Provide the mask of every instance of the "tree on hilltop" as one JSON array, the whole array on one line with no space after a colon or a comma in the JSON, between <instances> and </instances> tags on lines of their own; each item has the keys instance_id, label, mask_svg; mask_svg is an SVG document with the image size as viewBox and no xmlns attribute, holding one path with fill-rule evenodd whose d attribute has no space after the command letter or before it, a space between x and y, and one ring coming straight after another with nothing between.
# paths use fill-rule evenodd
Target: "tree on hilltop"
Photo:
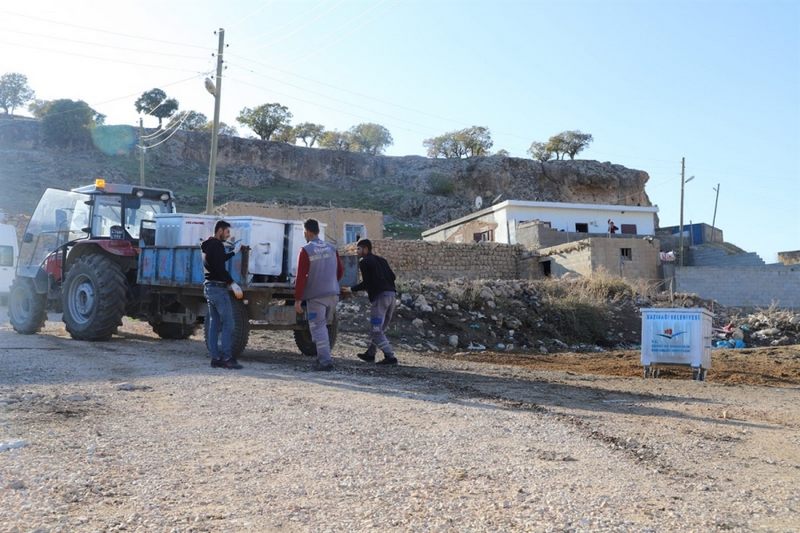
<instances>
[{"instance_id":1,"label":"tree on hilltop","mask_svg":"<svg viewBox=\"0 0 800 533\"><path fill-rule=\"evenodd\" d=\"M382 153L386 147L393 144L393 139L388 129L381 125L373 123L363 123L352 127L349 131L350 139L352 145L351 150L366 153L373 155L378 155Z\"/></svg>"},{"instance_id":2,"label":"tree on hilltop","mask_svg":"<svg viewBox=\"0 0 800 533\"><path fill-rule=\"evenodd\" d=\"M538 142L534 141L529 148L528 152L533 158L543 162L551 159L554 154L557 160L562 160L568 155L572 161L577 154L584 150L593 140L593 136L578 130L567 130L555 135L551 136L546 143Z\"/></svg>"},{"instance_id":3,"label":"tree on hilltop","mask_svg":"<svg viewBox=\"0 0 800 533\"><path fill-rule=\"evenodd\" d=\"M340 132L335 130L325 132L319 142L320 147L327 149L341 151L351 151L353 143L351 136L349 132Z\"/></svg>"},{"instance_id":4,"label":"tree on hilltop","mask_svg":"<svg viewBox=\"0 0 800 533\"><path fill-rule=\"evenodd\" d=\"M207 117L202 113L191 110L186 111L181 111L172 116L166 127L168 128L176 126L180 129L187 131L198 131L203 130L208 122Z\"/></svg>"},{"instance_id":5,"label":"tree on hilltop","mask_svg":"<svg viewBox=\"0 0 800 533\"><path fill-rule=\"evenodd\" d=\"M323 125L308 122L304 122L296 126L294 130L297 139L302 140L306 147L313 147L315 143L317 143L325 133L325 129Z\"/></svg>"},{"instance_id":6,"label":"tree on hilltop","mask_svg":"<svg viewBox=\"0 0 800 533\"><path fill-rule=\"evenodd\" d=\"M533 159L543 162L550 160L553 156L552 151L548 147L548 143L533 141L529 148L528 152Z\"/></svg>"},{"instance_id":7,"label":"tree on hilltop","mask_svg":"<svg viewBox=\"0 0 800 533\"><path fill-rule=\"evenodd\" d=\"M423 141L423 146L427 148L427 157L436 158L440 156L446 158L457 158L489 155L489 150L493 145L490 131L487 127L479 126L474 126L450 132Z\"/></svg>"},{"instance_id":8,"label":"tree on hilltop","mask_svg":"<svg viewBox=\"0 0 800 533\"><path fill-rule=\"evenodd\" d=\"M0 78L0 105L4 110L6 115L12 116L16 107L21 106L34 98L35 93L28 85L27 77L21 73L5 73Z\"/></svg>"},{"instance_id":9,"label":"tree on hilltop","mask_svg":"<svg viewBox=\"0 0 800 533\"><path fill-rule=\"evenodd\" d=\"M248 127L263 140L271 140L272 137L279 129L290 125L293 116L286 106L276 103L264 104L252 109L247 107L243 108L236 120L241 124Z\"/></svg>"},{"instance_id":10,"label":"tree on hilltop","mask_svg":"<svg viewBox=\"0 0 800 533\"><path fill-rule=\"evenodd\" d=\"M96 112L85 101L73 101L66 98L47 102L40 109L42 121L42 132L45 143L52 146L69 147L85 146L91 142L91 129L105 121L105 116Z\"/></svg>"},{"instance_id":11,"label":"tree on hilltop","mask_svg":"<svg viewBox=\"0 0 800 533\"><path fill-rule=\"evenodd\" d=\"M158 118L158 124L159 130L162 126L162 120L170 117L176 112L179 106L178 101L172 98L168 98L165 92L159 88L155 88L145 92L135 101L135 107L138 113L144 113Z\"/></svg>"}]
</instances>

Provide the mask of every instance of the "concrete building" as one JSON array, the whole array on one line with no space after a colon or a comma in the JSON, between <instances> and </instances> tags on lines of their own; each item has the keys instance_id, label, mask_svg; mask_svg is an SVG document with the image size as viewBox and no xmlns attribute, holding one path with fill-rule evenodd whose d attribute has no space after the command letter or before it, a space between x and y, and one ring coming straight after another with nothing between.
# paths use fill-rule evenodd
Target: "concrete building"
<instances>
[{"instance_id":1,"label":"concrete building","mask_svg":"<svg viewBox=\"0 0 800 533\"><path fill-rule=\"evenodd\" d=\"M608 230L608 220L611 219L618 228L620 234L633 235L651 235L655 233L657 206L636 206L507 200L422 232L423 240L435 242L440 241L462 243L485 241L513 244L518 244L517 229L523 223L536 221L543 226L558 231L586 234L606 234Z\"/></svg>"},{"instance_id":2,"label":"concrete building","mask_svg":"<svg viewBox=\"0 0 800 533\"><path fill-rule=\"evenodd\" d=\"M327 225L325 235L326 240L338 246L355 242L361 238L378 239L383 239L383 214L379 211L345 208L304 206L286 206L270 205L246 202L228 202L215 209L216 213L225 216L234 216L245 215L279 219L302 220L313 218Z\"/></svg>"}]
</instances>

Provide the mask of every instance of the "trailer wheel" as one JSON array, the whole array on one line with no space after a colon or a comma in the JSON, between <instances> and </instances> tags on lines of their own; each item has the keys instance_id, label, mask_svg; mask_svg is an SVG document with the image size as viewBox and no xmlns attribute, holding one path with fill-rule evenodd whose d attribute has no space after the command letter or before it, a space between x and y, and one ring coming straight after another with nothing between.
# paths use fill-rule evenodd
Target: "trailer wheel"
<instances>
[{"instance_id":1,"label":"trailer wheel","mask_svg":"<svg viewBox=\"0 0 800 533\"><path fill-rule=\"evenodd\" d=\"M247 346L249 337L250 328L248 311L244 303L238 300L231 294L231 299L234 321L232 351L232 357L237 359ZM204 338L207 349L211 352L209 341L209 319L206 315L204 322Z\"/></svg>"},{"instance_id":2,"label":"trailer wheel","mask_svg":"<svg viewBox=\"0 0 800 533\"><path fill-rule=\"evenodd\" d=\"M34 334L40 331L44 325L46 317L46 294L37 294L32 278L15 278L11 285L8 304L9 320L14 330L21 334Z\"/></svg>"},{"instance_id":3,"label":"trailer wheel","mask_svg":"<svg viewBox=\"0 0 800 533\"><path fill-rule=\"evenodd\" d=\"M311 337L310 330L307 325L304 329L294 330L294 338L297 346L301 353L307 356L316 356L317 354L316 346ZM327 325L331 350L333 349L338 335L338 315L334 315L332 323Z\"/></svg>"},{"instance_id":4,"label":"trailer wheel","mask_svg":"<svg viewBox=\"0 0 800 533\"><path fill-rule=\"evenodd\" d=\"M154 323L150 323L153 330L160 338L165 339L183 340L192 336L195 332L198 326L196 323L188 325L179 323L167 322Z\"/></svg>"},{"instance_id":5,"label":"trailer wheel","mask_svg":"<svg viewBox=\"0 0 800 533\"><path fill-rule=\"evenodd\" d=\"M108 257L95 253L78 258L68 271L63 286L63 320L67 330L73 338L78 340L101 341L110 339L117 329L125 312L127 287L125 276L120 265Z\"/></svg>"}]
</instances>

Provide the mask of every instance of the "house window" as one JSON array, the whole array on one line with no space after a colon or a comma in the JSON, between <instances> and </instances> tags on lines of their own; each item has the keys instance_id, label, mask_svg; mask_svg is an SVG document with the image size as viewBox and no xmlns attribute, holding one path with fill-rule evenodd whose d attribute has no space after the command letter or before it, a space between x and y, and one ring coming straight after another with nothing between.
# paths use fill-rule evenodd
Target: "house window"
<instances>
[{"instance_id":1,"label":"house window","mask_svg":"<svg viewBox=\"0 0 800 533\"><path fill-rule=\"evenodd\" d=\"M621 224L621 233L624 234L629 234L636 235L637 233L637 229L636 224Z\"/></svg>"},{"instance_id":2,"label":"house window","mask_svg":"<svg viewBox=\"0 0 800 533\"><path fill-rule=\"evenodd\" d=\"M630 248L621 248L620 250L621 254L620 255L622 260L631 261L632 261L632 249Z\"/></svg>"},{"instance_id":3,"label":"house window","mask_svg":"<svg viewBox=\"0 0 800 533\"><path fill-rule=\"evenodd\" d=\"M366 227L362 224L346 223L344 226L344 244L347 244L357 242L361 239L366 238Z\"/></svg>"},{"instance_id":4,"label":"house window","mask_svg":"<svg viewBox=\"0 0 800 533\"><path fill-rule=\"evenodd\" d=\"M588 233L588 223L576 223L575 226L575 231L579 233Z\"/></svg>"},{"instance_id":5,"label":"house window","mask_svg":"<svg viewBox=\"0 0 800 533\"><path fill-rule=\"evenodd\" d=\"M483 232L473 233L473 239L475 242L488 241L490 242L494 240L494 229L489 229Z\"/></svg>"}]
</instances>

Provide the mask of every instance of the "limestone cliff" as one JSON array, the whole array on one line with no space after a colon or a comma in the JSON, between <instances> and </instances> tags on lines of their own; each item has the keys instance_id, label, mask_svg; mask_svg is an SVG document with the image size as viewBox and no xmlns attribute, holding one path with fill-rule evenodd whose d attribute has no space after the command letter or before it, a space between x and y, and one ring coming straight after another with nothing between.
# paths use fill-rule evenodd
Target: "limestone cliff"
<instances>
[{"instance_id":1,"label":"limestone cliff","mask_svg":"<svg viewBox=\"0 0 800 533\"><path fill-rule=\"evenodd\" d=\"M608 163L587 160L539 162L528 159L493 156L454 160L432 159L418 156L388 157L293 146L287 144L223 136L219 143L216 201L235 200L266 201L265 191L274 191L269 200L290 203L329 203L343 207L377 208L399 219L427 225L440 223L472 211L474 198L479 195L488 201L502 194L504 199L555 201L629 205L651 205L644 189L649 177L646 172ZM120 146L103 145L105 154L94 148L67 151L46 149L42 146L37 122L16 120L0 122L0 179L3 185L13 182L12 192L25 183L39 195L44 186L77 186L100 174L110 180L138 181L138 168L131 136L115 134ZM210 140L208 133L178 132L166 142L147 152L148 183L171 186L184 199L183 205L202 207L207 176ZM12 198L3 198L0 206L10 211L21 204Z\"/></svg>"}]
</instances>

